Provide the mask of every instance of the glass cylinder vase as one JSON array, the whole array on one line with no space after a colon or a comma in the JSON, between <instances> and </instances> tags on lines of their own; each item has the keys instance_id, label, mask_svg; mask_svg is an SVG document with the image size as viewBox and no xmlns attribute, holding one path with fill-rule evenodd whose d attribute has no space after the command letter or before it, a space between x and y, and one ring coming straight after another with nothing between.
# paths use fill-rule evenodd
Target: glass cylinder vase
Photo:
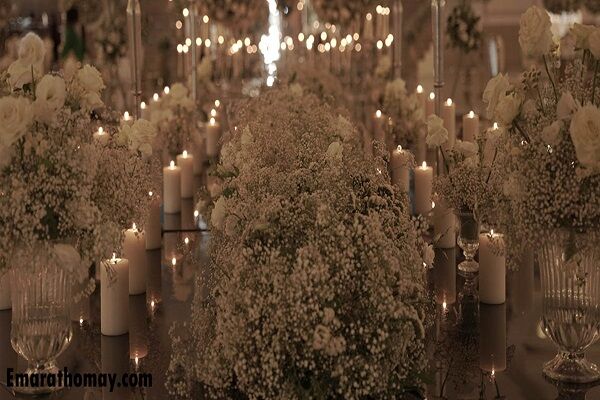
<instances>
[{"instance_id":1,"label":"glass cylinder vase","mask_svg":"<svg viewBox=\"0 0 600 400\"><path fill-rule=\"evenodd\" d=\"M581 246L582 236L572 232L560 231L548 238L540 248L539 257L543 299L543 313L542 320L544 331L560 350L555 358L544 365L543 371L546 376L555 381L571 383L588 383L600 380L600 371L596 365L586 359L583 352L598 339L600 331L600 270L597 259L599 251L593 246Z\"/></svg>"},{"instance_id":2,"label":"glass cylinder vase","mask_svg":"<svg viewBox=\"0 0 600 400\"><path fill-rule=\"evenodd\" d=\"M16 352L22 356L28 362L27 375L38 374L58 373L56 362L57 357L68 347L72 338L72 331L70 319L71 289L71 283L64 268L53 263L41 266L37 265L24 268L16 268L11 272L12 280L12 306L11 343ZM24 387L12 388L17 392L29 394L40 394L53 392L61 389L61 386L41 386L39 387Z\"/></svg>"}]
</instances>

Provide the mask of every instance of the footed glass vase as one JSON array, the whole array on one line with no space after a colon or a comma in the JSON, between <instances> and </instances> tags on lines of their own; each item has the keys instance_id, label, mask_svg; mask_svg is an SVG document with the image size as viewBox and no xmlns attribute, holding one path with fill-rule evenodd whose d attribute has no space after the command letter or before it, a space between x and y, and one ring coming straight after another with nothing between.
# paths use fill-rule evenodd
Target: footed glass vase
<instances>
[{"instance_id":1,"label":"footed glass vase","mask_svg":"<svg viewBox=\"0 0 600 400\"><path fill-rule=\"evenodd\" d=\"M12 282L12 313L11 342L13 349L28 362L27 375L57 373L56 359L68 346L72 338L72 331L70 318L71 290L71 283L68 278L68 273L60 266L49 263L43 266L36 265L22 268L16 268L11 272ZM49 393L62 389L62 387L56 386L22 387L13 387L14 392L35 395Z\"/></svg>"},{"instance_id":2,"label":"footed glass vase","mask_svg":"<svg viewBox=\"0 0 600 400\"><path fill-rule=\"evenodd\" d=\"M542 320L544 331L560 350L555 358L544 365L543 372L549 378L555 381L569 383L590 383L600 379L600 371L596 365L586 359L584 354L585 350L597 340L600 335L600 269L598 265L598 251L595 246L581 246L578 242L583 236L571 232L561 231L546 239L546 243L540 247L539 260L543 299L543 311Z\"/></svg>"},{"instance_id":3,"label":"footed glass vase","mask_svg":"<svg viewBox=\"0 0 600 400\"><path fill-rule=\"evenodd\" d=\"M467 273L477 273L479 270L479 264L474 259L474 258L479 246L479 234L480 226L472 210L461 209L457 212L460 225L459 235L457 241L458 244L463 251L465 258L466 259L457 266L460 272Z\"/></svg>"}]
</instances>

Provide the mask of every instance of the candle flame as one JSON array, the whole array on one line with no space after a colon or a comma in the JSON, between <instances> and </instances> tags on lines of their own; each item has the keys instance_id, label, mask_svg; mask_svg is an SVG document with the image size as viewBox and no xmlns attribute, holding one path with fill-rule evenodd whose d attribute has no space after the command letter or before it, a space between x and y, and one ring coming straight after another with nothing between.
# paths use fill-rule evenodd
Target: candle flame
<instances>
[{"instance_id":1,"label":"candle flame","mask_svg":"<svg viewBox=\"0 0 600 400\"><path fill-rule=\"evenodd\" d=\"M80 326L83 326L84 320L82 317L80 317L79 322Z\"/></svg>"},{"instance_id":2,"label":"candle flame","mask_svg":"<svg viewBox=\"0 0 600 400\"><path fill-rule=\"evenodd\" d=\"M117 257L116 259L116 254L117 253L113 252L111 261L114 263L116 263Z\"/></svg>"},{"instance_id":3,"label":"candle flame","mask_svg":"<svg viewBox=\"0 0 600 400\"><path fill-rule=\"evenodd\" d=\"M493 379L495 375L495 371L493 367L491 373L492 380Z\"/></svg>"},{"instance_id":4,"label":"candle flame","mask_svg":"<svg viewBox=\"0 0 600 400\"><path fill-rule=\"evenodd\" d=\"M148 192L148 193L151 198L153 196L153 192L151 191Z\"/></svg>"},{"instance_id":5,"label":"candle flame","mask_svg":"<svg viewBox=\"0 0 600 400\"><path fill-rule=\"evenodd\" d=\"M445 301L443 301L442 306L445 311L447 308L447 302Z\"/></svg>"},{"instance_id":6,"label":"candle flame","mask_svg":"<svg viewBox=\"0 0 600 400\"><path fill-rule=\"evenodd\" d=\"M423 161L422 164L422 166L420 166L424 169L427 168L427 164L426 161Z\"/></svg>"},{"instance_id":7,"label":"candle flame","mask_svg":"<svg viewBox=\"0 0 600 400\"><path fill-rule=\"evenodd\" d=\"M403 150L401 145L398 145L397 147L397 151L400 152Z\"/></svg>"},{"instance_id":8,"label":"candle flame","mask_svg":"<svg viewBox=\"0 0 600 400\"><path fill-rule=\"evenodd\" d=\"M212 116L210 117L216 117L217 113L215 109L211 109L210 115Z\"/></svg>"},{"instance_id":9,"label":"candle flame","mask_svg":"<svg viewBox=\"0 0 600 400\"><path fill-rule=\"evenodd\" d=\"M146 104L143 100L140 104L140 108L143 110L146 109Z\"/></svg>"},{"instance_id":10,"label":"candle flame","mask_svg":"<svg viewBox=\"0 0 600 400\"><path fill-rule=\"evenodd\" d=\"M98 134L102 135L104 132L103 127L100 126L98 129Z\"/></svg>"},{"instance_id":11,"label":"candle flame","mask_svg":"<svg viewBox=\"0 0 600 400\"><path fill-rule=\"evenodd\" d=\"M135 360L136 367L139 363L139 358L136 356L134 360Z\"/></svg>"},{"instance_id":12,"label":"candle flame","mask_svg":"<svg viewBox=\"0 0 600 400\"><path fill-rule=\"evenodd\" d=\"M137 227L135 223L132 223L132 230L137 230Z\"/></svg>"},{"instance_id":13,"label":"candle flame","mask_svg":"<svg viewBox=\"0 0 600 400\"><path fill-rule=\"evenodd\" d=\"M189 239L190 238L186 237L184 238L184 242L186 245L189 244Z\"/></svg>"},{"instance_id":14,"label":"candle flame","mask_svg":"<svg viewBox=\"0 0 600 400\"><path fill-rule=\"evenodd\" d=\"M474 118L475 116L475 114L473 110L471 110L468 115L469 118Z\"/></svg>"},{"instance_id":15,"label":"candle flame","mask_svg":"<svg viewBox=\"0 0 600 400\"><path fill-rule=\"evenodd\" d=\"M498 130L499 128L499 126L497 122L494 122L493 124L493 128L494 130Z\"/></svg>"},{"instance_id":16,"label":"candle flame","mask_svg":"<svg viewBox=\"0 0 600 400\"><path fill-rule=\"evenodd\" d=\"M453 103L452 99L450 98L449 97L446 101L446 105L449 106L451 106Z\"/></svg>"},{"instance_id":17,"label":"candle flame","mask_svg":"<svg viewBox=\"0 0 600 400\"><path fill-rule=\"evenodd\" d=\"M435 94L434 92L430 92L429 98L432 100L436 99L435 98Z\"/></svg>"},{"instance_id":18,"label":"candle flame","mask_svg":"<svg viewBox=\"0 0 600 400\"><path fill-rule=\"evenodd\" d=\"M381 118L382 114L381 110L377 110L376 113L375 112L377 118Z\"/></svg>"},{"instance_id":19,"label":"candle flame","mask_svg":"<svg viewBox=\"0 0 600 400\"><path fill-rule=\"evenodd\" d=\"M215 107L218 107L216 108L220 107L220 100L216 99L218 100L215 100L214 105L215 103Z\"/></svg>"},{"instance_id":20,"label":"candle flame","mask_svg":"<svg viewBox=\"0 0 600 400\"><path fill-rule=\"evenodd\" d=\"M151 308L154 308L155 306L155 302L153 299L150 303Z\"/></svg>"},{"instance_id":21,"label":"candle flame","mask_svg":"<svg viewBox=\"0 0 600 400\"><path fill-rule=\"evenodd\" d=\"M169 94L170 90L169 86L165 86L163 90L165 94Z\"/></svg>"},{"instance_id":22,"label":"candle flame","mask_svg":"<svg viewBox=\"0 0 600 400\"><path fill-rule=\"evenodd\" d=\"M154 101L158 101L159 100L159 96L158 93L154 93L153 95L153 99Z\"/></svg>"},{"instance_id":23,"label":"candle flame","mask_svg":"<svg viewBox=\"0 0 600 400\"><path fill-rule=\"evenodd\" d=\"M490 231L490 235L493 236L494 235L494 231L492 228Z\"/></svg>"},{"instance_id":24,"label":"candle flame","mask_svg":"<svg viewBox=\"0 0 600 400\"><path fill-rule=\"evenodd\" d=\"M170 162L170 168L175 168L175 163L172 159Z\"/></svg>"},{"instance_id":25,"label":"candle flame","mask_svg":"<svg viewBox=\"0 0 600 400\"><path fill-rule=\"evenodd\" d=\"M130 117L129 112L127 111L125 111L123 116L125 120L128 120Z\"/></svg>"},{"instance_id":26,"label":"candle flame","mask_svg":"<svg viewBox=\"0 0 600 400\"><path fill-rule=\"evenodd\" d=\"M184 150L182 154L183 156L183 158L187 158L188 157L188 153L187 150Z\"/></svg>"},{"instance_id":27,"label":"candle flame","mask_svg":"<svg viewBox=\"0 0 600 400\"><path fill-rule=\"evenodd\" d=\"M215 125L215 118L213 118L211 117L210 121L210 125Z\"/></svg>"},{"instance_id":28,"label":"candle flame","mask_svg":"<svg viewBox=\"0 0 600 400\"><path fill-rule=\"evenodd\" d=\"M377 168L376 170L378 174L382 174L382 172L380 168Z\"/></svg>"},{"instance_id":29,"label":"candle flame","mask_svg":"<svg viewBox=\"0 0 600 400\"><path fill-rule=\"evenodd\" d=\"M194 216L196 219L199 215L199 212L200 211L196 210L194 212Z\"/></svg>"},{"instance_id":30,"label":"candle flame","mask_svg":"<svg viewBox=\"0 0 600 400\"><path fill-rule=\"evenodd\" d=\"M424 90L422 86L422 85L419 84L417 87L416 91L420 94L424 92Z\"/></svg>"},{"instance_id":31,"label":"candle flame","mask_svg":"<svg viewBox=\"0 0 600 400\"><path fill-rule=\"evenodd\" d=\"M173 257L171 261L172 265L172 266L176 266L177 261L175 257Z\"/></svg>"}]
</instances>

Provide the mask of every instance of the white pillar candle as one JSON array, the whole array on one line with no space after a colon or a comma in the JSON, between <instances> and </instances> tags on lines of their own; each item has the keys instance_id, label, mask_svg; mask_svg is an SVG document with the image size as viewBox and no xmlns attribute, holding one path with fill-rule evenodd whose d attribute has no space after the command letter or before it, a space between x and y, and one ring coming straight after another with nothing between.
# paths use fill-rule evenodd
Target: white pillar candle
<instances>
[{"instance_id":1,"label":"white pillar candle","mask_svg":"<svg viewBox=\"0 0 600 400\"><path fill-rule=\"evenodd\" d=\"M392 152L391 165L391 172L392 184L396 185L403 191L407 193L409 192L410 180L409 175L410 161L411 157L410 153L402 148L399 144L396 149Z\"/></svg>"},{"instance_id":2,"label":"white pillar candle","mask_svg":"<svg viewBox=\"0 0 600 400\"><path fill-rule=\"evenodd\" d=\"M473 112L475 111L471 111L467 114L463 115L463 141L474 142L478 136L480 123L478 115Z\"/></svg>"},{"instance_id":3,"label":"white pillar candle","mask_svg":"<svg viewBox=\"0 0 600 400\"><path fill-rule=\"evenodd\" d=\"M105 131L104 131L103 127L99 127L97 131L93 133L93 139L98 143L102 145L106 145L108 142L109 138L109 134Z\"/></svg>"},{"instance_id":4,"label":"white pillar candle","mask_svg":"<svg viewBox=\"0 0 600 400\"><path fill-rule=\"evenodd\" d=\"M480 318L480 368L485 371L492 373L499 372L505 370L507 365L506 344L506 308L505 304L497 305L492 305L480 304L480 308L479 312Z\"/></svg>"},{"instance_id":5,"label":"white pillar candle","mask_svg":"<svg viewBox=\"0 0 600 400\"><path fill-rule=\"evenodd\" d=\"M11 301L11 296L10 285L9 274L10 273L6 272L2 275L0 275L0 310L6 310L11 309L12 304Z\"/></svg>"},{"instance_id":6,"label":"white pillar candle","mask_svg":"<svg viewBox=\"0 0 600 400\"><path fill-rule=\"evenodd\" d=\"M171 161L168 167L163 168L163 189L164 211L166 213L171 214L180 212L181 202L181 168L175 165L175 161Z\"/></svg>"},{"instance_id":7,"label":"white pillar candle","mask_svg":"<svg viewBox=\"0 0 600 400\"><path fill-rule=\"evenodd\" d=\"M161 249L161 233L160 197L150 190L149 197L151 198L146 222L145 225L145 235L146 249Z\"/></svg>"},{"instance_id":8,"label":"white pillar candle","mask_svg":"<svg viewBox=\"0 0 600 400\"><path fill-rule=\"evenodd\" d=\"M444 143L444 150L452 149L456 140L456 106L452 99L448 98L444 103L442 109L442 117L444 126L448 132L448 141Z\"/></svg>"},{"instance_id":9,"label":"white pillar candle","mask_svg":"<svg viewBox=\"0 0 600 400\"><path fill-rule=\"evenodd\" d=\"M448 207L441 197L435 197L434 218L433 222L434 226L434 240L435 238L434 246L440 248L445 249L454 248L456 245L456 217L453 209Z\"/></svg>"},{"instance_id":10,"label":"white pillar candle","mask_svg":"<svg viewBox=\"0 0 600 400\"><path fill-rule=\"evenodd\" d=\"M147 268L145 242L145 235L143 231L138 230L135 223L134 223L130 229L126 230L123 243L123 256L129 261L129 295L136 295L144 293L146 292Z\"/></svg>"},{"instance_id":11,"label":"white pillar candle","mask_svg":"<svg viewBox=\"0 0 600 400\"><path fill-rule=\"evenodd\" d=\"M418 101L419 106L420 104L421 109L423 112L423 116L426 117L425 113L426 109L426 96L423 87L419 84L416 89L416 94Z\"/></svg>"},{"instance_id":12,"label":"white pillar candle","mask_svg":"<svg viewBox=\"0 0 600 400\"><path fill-rule=\"evenodd\" d=\"M213 158L218 157L218 146L220 139L220 123L216 122L215 118L211 117L209 122L206 126L206 153L208 157Z\"/></svg>"},{"instance_id":13,"label":"white pillar candle","mask_svg":"<svg viewBox=\"0 0 600 400\"><path fill-rule=\"evenodd\" d=\"M479 292L480 302L488 304L501 304L505 302L506 298L506 290L505 286L506 272L506 266L505 245L503 235L494 232L492 229L490 233L484 233L480 234L479 239L480 244L479 249Z\"/></svg>"},{"instance_id":14,"label":"white pillar candle","mask_svg":"<svg viewBox=\"0 0 600 400\"><path fill-rule=\"evenodd\" d=\"M433 175L433 168L429 167L426 162L423 162L421 166L415 168L414 173L415 185L414 210L416 214L427 215L431 210Z\"/></svg>"},{"instance_id":15,"label":"white pillar candle","mask_svg":"<svg viewBox=\"0 0 600 400\"><path fill-rule=\"evenodd\" d=\"M190 154L184 149L183 153L177 156L177 165L181 170L181 198L192 198L194 194L194 171L193 173L194 165L194 156Z\"/></svg>"},{"instance_id":16,"label":"white pillar candle","mask_svg":"<svg viewBox=\"0 0 600 400\"><path fill-rule=\"evenodd\" d=\"M433 271L434 278L435 298L437 304L444 304L448 305L456 303L456 248L450 248L448 249L435 249L435 257Z\"/></svg>"},{"instance_id":17,"label":"white pillar candle","mask_svg":"<svg viewBox=\"0 0 600 400\"><path fill-rule=\"evenodd\" d=\"M149 111L147 105L143 100L140 104L141 116L142 119L149 119Z\"/></svg>"},{"instance_id":18,"label":"white pillar candle","mask_svg":"<svg viewBox=\"0 0 600 400\"><path fill-rule=\"evenodd\" d=\"M129 317L128 313L129 291L129 262L125 259L119 259L113 254L112 260L105 260L100 267L101 269L101 334L109 336L116 336L126 334L129 329Z\"/></svg>"},{"instance_id":19,"label":"white pillar candle","mask_svg":"<svg viewBox=\"0 0 600 400\"><path fill-rule=\"evenodd\" d=\"M380 111L382 110L377 110L373 116L372 127L373 125L373 135L374 139L382 143L385 143L385 115Z\"/></svg>"},{"instance_id":20,"label":"white pillar candle","mask_svg":"<svg viewBox=\"0 0 600 400\"><path fill-rule=\"evenodd\" d=\"M431 92L426 100L425 114L425 118L426 120L429 115L431 115L435 114L435 93Z\"/></svg>"}]
</instances>

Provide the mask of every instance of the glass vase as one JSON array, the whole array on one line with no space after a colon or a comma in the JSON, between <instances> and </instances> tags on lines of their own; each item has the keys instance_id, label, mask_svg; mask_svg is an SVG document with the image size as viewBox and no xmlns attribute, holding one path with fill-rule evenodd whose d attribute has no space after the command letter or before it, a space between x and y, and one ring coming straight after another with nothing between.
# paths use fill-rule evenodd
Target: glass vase
<instances>
[{"instance_id":1,"label":"glass vase","mask_svg":"<svg viewBox=\"0 0 600 400\"><path fill-rule=\"evenodd\" d=\"M571 232L561 231L549 237L540 248L539 259L543 298L543 309L542 322L545 333L552 340L559 350L555 358L544 365L543 371L546 376L554 381L570 383L590 383L600 379L600 371L597 366L586 359L584 354L585 350L599 338L600 318L599 308L600 300L600 269L597 264L598 251L592 246L580 246L581 236Z\"/></svg>"},{"instance_id":2,"label":"glass vase","mask_svg":"<svg viewBox=\"0 0 600 400\"><path fill-rule=\"evenodd\" d=\"M72 338L72 331L70 319L71 287L67 271L59 265L48 263L48 265L13 269L11 273L12 279L12 312L11 341L12 347L28 362L27 375L38 374L58 373L56 362L57 357L68 347ZM42 387L17 387L13 388L15 392L30 394L39 394L50 393L61 389L60 386L44 386Z\"/></svg>"},{"instance_id":3,"label":"glass vase","mask_svg":"<svg viewBox=\"0 0 600 400\"><path fill-rule=\"evenodd\" d=\"M465 258L466 259L457 266L460 272L467 273L476 273L479 269L479 264L474 259L476 253L479 247L479 232L480 228L479 223L476 218L473 211L461 209L458 213L460 228L457 243L463 251Z\"/></svg>"}]
</instances>

